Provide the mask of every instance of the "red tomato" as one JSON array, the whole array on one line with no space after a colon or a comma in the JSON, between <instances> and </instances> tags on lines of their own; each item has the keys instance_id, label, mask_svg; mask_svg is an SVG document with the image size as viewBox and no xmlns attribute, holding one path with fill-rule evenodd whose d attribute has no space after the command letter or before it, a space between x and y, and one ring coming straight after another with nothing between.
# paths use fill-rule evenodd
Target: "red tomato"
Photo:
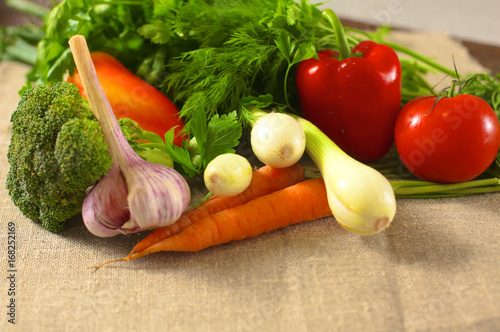
<instances>
[{"instance_id":1,"label":"red tomato","mask_svg":"<svg viewBox=\"0 0 500 332\"><path fill-rule=\"evenodd\" d=\"M438 100L437 97L427 96L416 98L404 106L398 116L395 128L395 144L402 161L409 171L420 178L429 181L447 183L454 183L468 181L483 173L493 162L498 152L500 145L500 125L493 109L481 98L471 95L459 95L454 97L444 97Z\"/></svg>"}]
</instances>

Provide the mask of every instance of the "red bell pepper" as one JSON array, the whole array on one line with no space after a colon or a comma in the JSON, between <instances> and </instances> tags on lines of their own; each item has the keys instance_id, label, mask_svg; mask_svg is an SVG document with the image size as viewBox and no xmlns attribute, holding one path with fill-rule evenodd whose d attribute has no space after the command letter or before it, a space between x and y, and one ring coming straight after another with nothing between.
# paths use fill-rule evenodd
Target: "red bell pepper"
<instances>
[{"instance_id":1,"label":"red bell pepper","mask_svg":"<svg viewBox=\"0 0 500 332\"><path fill-rule=\"evenodd\" d=\"M393 145L395 121L401 108L401 66L396 52L388 46L370 41L363 41L350 51L340 21L333 11L325 10L323 16L333 25L339 47L339 52L327 50L318 53L318 59L314 58L302 61L297 68L296 79L300 102L302 116L316 125L327 135L345 152L354 158L364 162L375 161L385 156Z\"/></svg>"},{"instance_id":2,"label":"red bell pepper","mask_svg":"<svg viewBox=\"0 0 500 332\"><path fill-rule=\"evenodd\" d=\"M179 116L178 110L174 104L164 95L158 90L134 74L115 58L106 53L100 52L92 52L91 55L96 71L99 80L113 109L115 115L117 119L124 118L129 118L137 122L142 129L158 134L162 138L164 138L165 133L175 126L175 133L174 144L181 146L182 142L185 138L180 132L184 126L184 122ZM80 94L85 98L87 98L79 73L75 69L74 75L66 77L66 81L76 84L80 90Z\"/></svg>"}]
</instances>

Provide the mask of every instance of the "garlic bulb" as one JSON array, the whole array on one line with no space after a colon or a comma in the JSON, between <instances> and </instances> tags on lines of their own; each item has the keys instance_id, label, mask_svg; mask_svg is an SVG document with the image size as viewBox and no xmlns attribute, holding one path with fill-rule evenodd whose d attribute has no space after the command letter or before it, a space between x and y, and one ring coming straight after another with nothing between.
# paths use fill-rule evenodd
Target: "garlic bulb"
<instances>
[{"instance_id":1,"label":"garlic bulb","mask_svg":"<svg viewBox=\"0 0 500 332\"><path fill-rule=\"evenodd\" d=\"M98 236L111 236L121 233L127 233L167 226L175 222L188 206L190 198L190 189L184 178L176 171L170 167L145 161L131 148L119 126L110 104L99 83L84 36L73 36L69 42L77 68L79 72L93 112L100 124L114 163L109 173L91 189L85 200L82 214L86 227L94 234Z\"/></svg>"},{"instance_id":2,"label":"garlic bulb","mask_svg":"<svg viewBox=\"0 0 500 332\"><path fill-rule=\"evenodd\" d=\"M217 156L207 166L204 172L204 179L206 187L212 194L220 196L234 196L239 194L245 190L249 185L251 181L253 172L250 164L247 159L240 155L232 153L228 153Z\"/></svg>"},{"instance_id":3,"label":"garlic bulb","mask_svg":"<svg viewBox=\"0 0 500 332\"><path fill-rule=\"evenodd\" d=\"M298 121L289 115L282 113L274 113L274 112L259 117L253 126L251 133L251 144L253 152L260 161L269 166L280 168L288 167L298 162L304 152L306 142L304 132Z\"/></svg>"}]
</instances>

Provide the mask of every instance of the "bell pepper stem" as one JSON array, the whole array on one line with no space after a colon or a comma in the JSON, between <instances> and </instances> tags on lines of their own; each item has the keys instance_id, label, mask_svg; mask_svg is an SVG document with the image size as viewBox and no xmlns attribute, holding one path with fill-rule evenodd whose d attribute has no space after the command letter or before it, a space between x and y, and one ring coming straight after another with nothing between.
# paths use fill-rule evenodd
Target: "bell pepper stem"
<instances>
[{"instance_id":1,"label":"bell pepper stem","mask_svg":"<svg viewBox=\"0 0 500 332\"><path fill-rule=\"evenodd\" d=\"M330 9L325 9L322 13L323 18L324 18L329 22L333 29L335 33L335 37L337 42L339 54L338 60L341 61L351 56L351 52L349 46L343 26L340 21L340 20L334 11Z\"/></svg>"}]
</instances>

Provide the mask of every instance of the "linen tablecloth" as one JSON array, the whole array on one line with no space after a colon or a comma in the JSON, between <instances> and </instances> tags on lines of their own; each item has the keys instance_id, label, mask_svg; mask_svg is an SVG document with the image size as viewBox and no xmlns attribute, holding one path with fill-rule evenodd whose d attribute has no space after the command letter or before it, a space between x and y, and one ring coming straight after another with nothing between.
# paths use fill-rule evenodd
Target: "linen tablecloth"
<instances>
[{"instance_id":1,"label":"linen tablecloth","mask_svg":"<svg viewBox=\"0 0 500 332\"><path fill-rule=\"evenodd\" d=\"M66 230L59 234L51 233L24 217L12 203L5 188L5 180L9 165L6 156L10 135L10 116L20 100L17 92L24 83L28 66L3 61L0 65L0 238L1 261L0 306L0 331L360 331L500 331L500 193L446 199L398 199L396 216L390 228L377 236L363 237L349 233L340 227L332 217L292 226L253 238L207 249L197 253L158 253L133 261L115 263L96 270L87 267L126 255L145 233L104 239L89 234L78 215L70 221ZM453 53L461 72L483 70L459 44L442 35L397 33L395 39L429 55L436 55L446 66L451 64ZM15 234L15 252L9 252L8 241Z\"/></svg>"}]
</instances>

